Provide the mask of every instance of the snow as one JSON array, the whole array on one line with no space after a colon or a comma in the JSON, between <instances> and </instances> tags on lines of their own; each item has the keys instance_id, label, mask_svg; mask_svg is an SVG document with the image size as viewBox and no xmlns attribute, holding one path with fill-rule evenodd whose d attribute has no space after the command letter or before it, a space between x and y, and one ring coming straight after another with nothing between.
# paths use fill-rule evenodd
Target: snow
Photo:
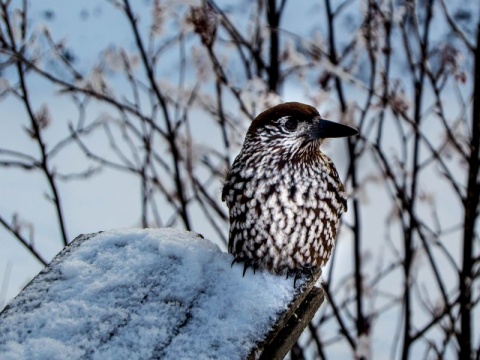
<instances>
[{"instance_id":1,"label":"snow","mask_svg":"<svg viewBox=\"0 0 480 360\"><path fill-rule=\"evenodd\" d=\"M209 358L226 359L245 358L257 342L263 338L279 314L287 308L294 295L293 278L287 279L261 272L255 274L250 270L242 277L243 265L231 266L232 256L222 252L217 246L195 233L172 229L148 229L144 230L117 230L81 237L58 255L5 309L0 318L0 354L2 359L74 359L79 358L104 359L142 359L151 358L174 359L204 359Z\"/></svg>"}]
</instances>

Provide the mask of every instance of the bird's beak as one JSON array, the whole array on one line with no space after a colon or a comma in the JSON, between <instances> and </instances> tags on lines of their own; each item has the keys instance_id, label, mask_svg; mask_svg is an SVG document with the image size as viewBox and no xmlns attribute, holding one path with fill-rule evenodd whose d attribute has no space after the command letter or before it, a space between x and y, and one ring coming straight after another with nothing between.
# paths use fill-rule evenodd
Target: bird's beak
<instances>
[{"instance_id":1,"label":"bird's beak","mask_svg":"<svg viewBox=\"0 0 480 360\"><path fill-rule=\"evenodd\" d=\"M311 137L315 139L334 138L347 137L359 134L357 130L349 126L323 119L317 117L309 128L308 132Z\"/></svg>"}]
</instances>

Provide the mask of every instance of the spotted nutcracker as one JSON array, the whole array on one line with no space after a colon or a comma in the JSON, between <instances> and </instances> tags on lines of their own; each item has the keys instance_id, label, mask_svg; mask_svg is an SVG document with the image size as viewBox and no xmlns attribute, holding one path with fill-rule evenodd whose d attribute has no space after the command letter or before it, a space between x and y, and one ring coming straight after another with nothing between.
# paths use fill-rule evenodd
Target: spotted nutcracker
<instances>
[{"instance_id":1,"label":"spotted nutcracker","mask_svg":"<svg viewBox=\"0 0 480 360\"><path fill-rule=\"evenodd\" d=\"M323 139L356 135L357 131L350 127L322 119L315 107L295 102L290 102L275 106L259 114L250 125L241 151L227 174L222 192L222 200L226 202L229 209L230 226L228 251L234 255L236 261L244 262L245 270L249 267L265 269L277 274L306 272L325 265L329 258L334 246L337 228L341 214L347 210L347 195L333 163L320 149Z\"/></svg>"}]
</instances>

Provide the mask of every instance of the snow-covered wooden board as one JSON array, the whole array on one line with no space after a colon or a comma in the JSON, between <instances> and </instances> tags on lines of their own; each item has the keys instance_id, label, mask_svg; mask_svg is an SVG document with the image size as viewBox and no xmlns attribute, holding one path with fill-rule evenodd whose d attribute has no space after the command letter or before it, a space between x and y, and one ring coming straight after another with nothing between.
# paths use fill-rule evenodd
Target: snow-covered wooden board
<instances>
[{"instance_id":1,"label":"snow-covered wooden board","mask_svg":"<svg viewBox=\"0 0 480 360\"><path fill-rule=\"evenodd\" d=\"M290 336L289 317L294 318L293 326L301 332L311 318L323 299L318 290L311 292L314 281L293 286L293 280L257 271L255 275L250 270L242 277L242 265L231 266L232 256L222 252L217 246L193 232L169 229L111 231L80 236L58 255L0 314L0 353L2 359L211 359L233 359L260 358L267 351L270 358L278 349L283 356L289 348L280 349L284 344L275 343L279 338L288 337L294 342L300 333ZM305 319L295 314L310 301L316 302ZM282 329L288 329L288 333L281 334Z\"/></svg>"}]
</instances>

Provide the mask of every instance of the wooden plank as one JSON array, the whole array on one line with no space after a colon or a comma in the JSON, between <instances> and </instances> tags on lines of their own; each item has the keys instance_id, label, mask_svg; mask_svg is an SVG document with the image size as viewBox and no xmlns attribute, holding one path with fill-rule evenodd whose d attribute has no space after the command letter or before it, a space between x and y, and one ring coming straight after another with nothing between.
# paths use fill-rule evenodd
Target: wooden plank
<instances>
[{"instance_id":1,"label":"wooden plank","mask_svg":"<svg viewBox=\"0 0 480 360\"><path fill-rule=\"evenodd\" d=\"M299 287L298 293L290 305L287 311L280 316L265 339L251 352L247 358L248 360L259 359L283 359L291 349L319 308L324 300L324 294L323 290L315 286L321 274L321 270L318 270L310 276L303 280L303 282Z\"/></svg>"},{"instance_id":2,"label":"wooden plank","mask_svg":"<svg viewBox=\"0 0 480 360\"><path fill-rule=\"evenodd\" d=\"M278 360L284 359L286 355L292 348L304 330L312 319L324 300L324 293L322 289L314 287L310 292L294 314L290 317L287 323L278 334L265 348L259 359L265 360L269 359Z\"/></svg>"},{"instance_id":3,"label":"wooden plank","mask_svg":"<svg viewBox=\"0 0 480 360\"><path fill-rule=\"evenodd\" d=\"M193 233L170 229L122 230L80 236L56 256L0 314L0 352L17 356L19 351L25 355L41 352L45 358L68 353L75 359L93 355L111 357L115 354L135 358L158 358L167 359L204 357L238 359L284 359L323 301L323 291L314 286L320 276L320 271L298 279L293 289L293 280L264 273L242 277L242 266L231 266L231 255L222 252L215 245ZM56 346L38 348L36 344L48 342ZM144 331L146 335L140 338L135 335Z\"/></svg>"}]
</instances>

